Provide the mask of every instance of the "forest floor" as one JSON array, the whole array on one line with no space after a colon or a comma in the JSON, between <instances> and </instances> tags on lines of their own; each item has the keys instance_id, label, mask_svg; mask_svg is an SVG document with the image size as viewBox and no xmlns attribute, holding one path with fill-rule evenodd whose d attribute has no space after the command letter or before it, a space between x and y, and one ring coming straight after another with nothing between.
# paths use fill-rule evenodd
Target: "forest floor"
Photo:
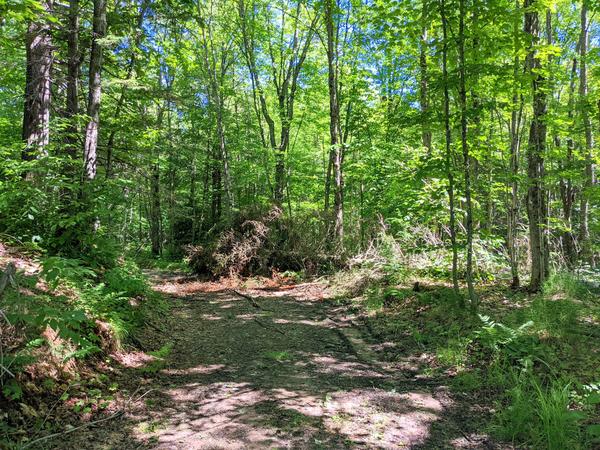
<instances>
[{"instance_id":1,"label":"forest floor","mask_svg":"<svg viewBox=\"0 0 600 450\"><path fill-rule=\"evenodd\" d=\"M118 449L155 448L161 449L344 448L499 448L484 435L476 434L487 414L467 399L455 398L442 378L432 379L421 375L428 363L416 354L407 354L391 363L379 357L387 343L373 339L358 313L349 304L326 298L324 286L314 283L275 287L234 290L222 283L203 283L174 273L154 272L150 275L155 288L172 301L171 313L159 326L151 324L140 338L144 348L158 351L121 353L118 358L121 364L115 376L120 392L123 415L39 444L41 448Z\"/></svg>"}]
</instances>

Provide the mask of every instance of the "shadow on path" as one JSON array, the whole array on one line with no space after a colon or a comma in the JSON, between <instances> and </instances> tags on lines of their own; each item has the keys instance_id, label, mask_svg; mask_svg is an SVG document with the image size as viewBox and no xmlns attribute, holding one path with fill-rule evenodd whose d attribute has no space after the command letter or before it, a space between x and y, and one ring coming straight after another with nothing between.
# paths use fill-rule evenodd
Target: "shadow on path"
<instances>
[{"instance_id":1,"label":"shadow on path","mask_svg":"<svg viewBox=\"0 0 600 450\"><path fill-rule=\"evenodd\" d=\"M145 448L168 449L243 449L266 448L322 449L341 448L486 448L469 440L455 423L453 402L444 387L418 381L388 364L378 361L361 338L363 331L343 307L290 290L264 293L253 302L229 290L212 291L201 283L171 278L157 279L157 289L167 293L173 302L172 317L165 318L165 326L172 350L163 363L150 370L148 365L123 369L120 385L137 386L143 398L131 404L126 415L99 428L72 434L55 448L126 449Z\"/></svg>"}]
</instances>

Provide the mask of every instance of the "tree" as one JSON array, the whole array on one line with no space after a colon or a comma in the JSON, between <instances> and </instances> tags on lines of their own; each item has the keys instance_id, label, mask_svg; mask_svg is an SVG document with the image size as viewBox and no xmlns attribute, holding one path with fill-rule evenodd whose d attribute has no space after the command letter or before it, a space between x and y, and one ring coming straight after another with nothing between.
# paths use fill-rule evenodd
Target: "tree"
<instances>
[{"instance_id":1,"label":"tree","mask_svg":"<svg viewBox=\"0 0 600 450\"><path fill-rule=\"evenodd\" d=\"M50 141L51 78L51 73L53 61L53 48L50 24L48 18L52 11L54 4L53 0L45 0L40 2L44 12L40 17L30 20L26 36L26 56L27 60L22 134L25 146L22 156L24 160L31 160L41 155L47 155L47 147Z\"/></svg>"},{"instance_id":2,"label":"tree","mask_svg":"<svg viewBox=\"0 0 600 450\"><path fill-rule=\"evenodd\" d=\"M101 79L103 64L103 48L102 39L106 36L107 23L106 19L107 9L107 0L94 0L93 25L89 69L89 87L87 113L89 119L85 129L84 150L84 179L90 181L95 179L97 171L97 157L98 139L100 116L101 90L102 90Z\"/></svg>"},{"instance_id":3,"label":"tree","mask_svg":"<svg viewBox=\"0 0 600 450\"><path fill-rule=\"evenodd\" d=\"M217 144L214 148L212 156L213 186L213 219L215 223L220 218L221 204L221 189L224 188L227 211L235 207L229 163L229 157L226 140L224 117L225 111L225 84L233 62L234 55L232 49L234 43L232 38L227 36L225 32L218 33L215 14L220 11L213 1L208 3L209 11L205 12L198 2L198 18L201 34L201 44L204 68L207 80L207 95L210 113L214 118L216 129Z\"/></svg>"},{"instance_id":4,"label":"tree","mask_svg":"<svg viewBox=\"0 0 600 450\"><path fill-rule=\"evenodd\" d=\"M300 73L314 36L318 15L314 15L307 26L300 23L304 5L302 1L297 2L295 8L285 2L279 15L279 24L272 16L267 18L267 28L271 31L269 39L266 43L270 65L268 69L270 73L269 80L275 92L275 107L277 114L279 129L279 139L276 138L276 124L271 114L259 72L256 55L256 41L252 15L259 7L255 4L248 10L244 0L238 0L238 9L240 21L241 46L252 81L254 92L260 103L260 112L267 125L268 144L275 157L273 200L278 206L283 204L286 181L286 165L285 160L290 141L290 132L294 116L294 107ZM287 25L290 18L292 25Z\"/></svg>"},{"instance_id":5,"label":"tree","mask_svg":"<svg viewBox=\"0 0 600 450\"><path fill-rule=\"evenodd\" d=\"M338 43L339 25L334 18L337 1L334 5L334 0L325 0L325 18L327 34L328 87L329 97L329 110L330 118L329 122L330 142L331 146L330 155L331 166L333 170L334 189L333 238L339 248L343 245L344 226L343 221L343 170L342 166L344 147L341 123L339 97L340 93L339 84L339 68L338 64L339 56Z\"/></svg>"},{"instance_id":6,"label":"tree","mask_svg":"<svg viewBox=\"0 0 600 450\"><path fill-rule=\"evenodd\" d=\"M530 292L539 292L549 272L547 232L546 228L547 216L546 196L543 184L544 172L544 154L546 147L546 140L547 126L546 122L547 106L547 94L544 88L545 78L542 70L541 59L538 48L540 37L540 23L537 9L539 6L537 0L526 0L524 5L525 9L525 19L524 30L530 37L526 62L527 71L532 81L533 115L530 127L527 151L528 168L527 172L528 178L527 208L529 223L529 231L531 262L531 275L529 288Z\"/></svg>"},{"instance_id":7,"label":"tree","mask_svg":"<svg viewBox=\"0 0 600 450\"><path fill-rule=\"evenodd\" d=\"M454 183L454 169L453 164L454 158L452 148L452 134L450 122L450 99L449 88L448 65L448 25L445 0L440 0L440 11L443 35L442 40L443 95L445 154L445 167L448 184L447 188L449 208L449 230L451 242L452 258L451 272L453 287L455 295L459 296L458 269L458 252L456 232L456 221L454 192L455 188Z\"/></svg>"},{"instance_id":8,"label":"tree","mask_svg":"<svg viewBox=\"0 0 600 450\"><path fill-rule=\"evenodd\" d=\"M66 152L72 160L75 160L78 152L77 139L78 130L77 121L77 116L79 113L79 83L80 61L81 56L79 49L79 0L69 0L69 5L67 17L68 48L67 71L66 104L65 118L68 122L66 141Z\"/></svg>"},{"instance_id":9,"label":"tree","mask_svg":"<svg viewBox=\"0 0 600 450\"><path fill-rule=\"evenodd\" d=\"M589 225L589 199L590 191L595 182L595 169L592 152L594 145L590 115L589 116L588 93L587 52L589 41L589 25L587 16L588 10L587 0L583 0L581 8L580 35L579 47L580 57L579 92L581 106L580 108L585 137L585 151L584 155L585 167L583 191L581 196L580 213L580 222L579 239L582 251L582 257L594 266L594 259L591 251Z\"/></svg>"},{"instance_id":10,"label":"tree","mask_svg":"<svg viewBox=\"0 0 600 450\"><path fill-rule=\"evenodd\" d=\"M466 0L459 0L459 29L458 42L459 64L459 99L461 118L460 117L461 137L461 144L463 157L464 171L464 183L466 210L466 235L467 243L466 278L470 303L472 308L476 308L477 304L477 299L474 291L473 274L473 212L471 186L471 158L469 153L468 132L467 105L465 47L465 28Z\"/></svg>"},{"instance_id":11,"label":"tree","mask_svg":"<svg viewBox=\"0 0 600 450\"><path fill-rule=\"evenodd\" d=\"M427 14L429 7L428 0L421 0L421 15L420 19L421 25L420 48L419 66L420 70L420 95L419 99L422 116L422 142L427 151L428 156L431 156L432 148L432 133L430 129L429 104L429 80L427 56L428 48L428 27Z\"/></svg>"},{"instance_id":12,"label":"tree","mask_svg":"<svg viewBox=\"0 0 600 450\"><path fill-rule=\"evenodd\" d=\"M507 209L508 214L507 219L507 242L511 274L511 287L515 289L520 287L518 256L518 250L516 242L519 211L519 185L518 181L519 173L519 165L521 141L521 128L523 116L523 106L524 108L523 96L520 91L521 84L520 79L520 74L522 70L519 52L520 43L519 40L519 32L522 25L522 20L519 14L519 20L514 20L513 31L513 49L514 53L513 62L513 86L511 103L512 107L509 125L510 143L510 200ZM515 11L518 12L520 7L520 0L515 0Z\"/></svg>"}]
</instances>

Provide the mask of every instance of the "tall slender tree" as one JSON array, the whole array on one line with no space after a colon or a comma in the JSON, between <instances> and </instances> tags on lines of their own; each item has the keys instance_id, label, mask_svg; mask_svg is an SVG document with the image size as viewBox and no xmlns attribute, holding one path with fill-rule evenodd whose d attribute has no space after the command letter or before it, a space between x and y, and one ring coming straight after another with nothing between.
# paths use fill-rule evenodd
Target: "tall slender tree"
<instances>
[{"instance_id":1,"label":"tall slender tree","mask_svg":"<svg viewBox=\"0 0 600 450\"><path fill-rule=\"evenodd\" d=\"M452 261L451 272L454 292L457 297L460 295L458 277L458 251L456 229L455 196L454 167L454 157L452 149L452 132L450 120L450 95L448 65L448 21L446 13L446 5L445 0L440 0L440 10L443 38L442 49L443 98L443 105L445 148L445 168L448 182L447 186L449 209L449 229L452 253Z\"/></svg>"},{"instance_id":2,"label":"tall slender tree","mask_svg":"<svg viewBox=\"0 0 600 450\"><path fill-rule=\"evenodd\" d=\"M67 16L67 40L68 48L67 71L66 104L66 118L68 122L66 141L66 150L69 156L72 160L76 159L78 152L78 136L77 116L79 113L79 79L80 67L79 34L80 22L79 18L80 10L79 0L69 0L69 4Z\"/></svg>"},{"instance_id":3,"label":"tall slender tree","mask_svg":"<svg viewBox=\"0 0 600 450\"><path fill-rule=\"evenodd\" d=\"M338 47L339 23L335 17L338 6L335 0L325 0L325 17L327 36L328 85L329 99L329 126L331 150L330 155L331 167L333 171L334 191L333 236L337 246L343 245L344 224L343 209L343 170L342 166L344 147L340 115L339 64L339 51Z\"/></svg>"},{"instance_id":4,"label":"tall slender tree","mask_svg":"<svg viewBox=\"0 0 600 450\"><path fill-rule=\"evenodd\" d=\"M432 148L432 132L430 128L429 106L429 85L428 50L428 19L427 15L429 8L428 0L421 0L421 15L420 19L421 25L419 65L420 69L420 77L419 81L420 87L419 98L422 117L422 124L421 137L423 146L427 149L427 156L431 156Z\"/></svg>"},{"instance_id":5,"label":"tall slender tree","mask_svg":"<svg viewBox=\"0 0 600 450\"><path fill-rule=\"evenodd\" d=\"M519 185L518 181L521 140L521 125L522 121L524 104L521 89L520 75L522 71L521 59L519 54L520 42L519 35L522 24L522 19L520 14L516 13L513 26L513 49L514 53L513 62L513 80L512 105L511 116L509 124L510 144L510 199L507 208L507 242L511 274L511 287L515 289L520 287L517 238L517 230L519 211ZM515 11L519 13L520 7L520 0L515 0Z\"/></svg>"},{"instance_id":6,"label":"tall slender tree","mask_svg":"<svg viewBox=\"0 0 600 450\"><path fill-rule=\"evenodd\" d=\"M459 64L459 95L460 113L461 143L463 157L464 189L465 190L466 218L465 223L467 244L466 267L466 277L470 306L474 308L477 306L477 300L474 288L473 275L473 211L471 185L471 157L469 153L468 132L466 77L465 43L466 39L465 28L466 0L459 0L459 27L458 42Z\"/></svg>"},{"instance_id":7,"label":"tall slender tree","mask_svg":"<svg viewBox=\"0 0 600 450\"><path fill-rule=\"evenodd\" d=\"M528 176L527 208L529 223L529 232L531 263L531 275L529 288L531 292L537 292L541 290L543 284L549 273L549 263L547 259L547 248L548 244L546 227L547 217L546 196L544 186L544 157L546 146L547 125L546 121L547 107L547 93L545 89L545 77L542 70L542 65L538 47L540 39L539 0L525 0L525 17L524 30L530 39L526 62L527 71L532 81L533 115L530 127L527 151Z\"/></svg>"},{"instance_id":8,"label":"tall slender tree","mask_svg":"<svg viewBox=\"0 0 600 450\"><path fill-rule=\"evenodd\" d=\"M103 65L103 48L102 39L106 36L107 26L107 0L94 0L92 40L90 55L89 72L89 87L87 111L88 121L85 131L84 150L84 179L89 180L95 179L97 171L97 155L100 115L100 111L102 84L101 80Z\"/></svg>"},{"instance_id":9,"label":"tall slender tree","mask_svg":"<svg viewBox=\"0 0 600 450\"><path fill-rule=\"evenodd\" d=\"M302 23L301 15L306 6L302 0L288 6L289 10L284 10L277 14L278 21L268 17L266 25L275 38L266 43L268 54L264 56L270 60L270 75L269 80L275 92L276 101L274 106L279 127L279 140L276 136L277 132L276 123L271 113L257 63L256 36L252 24L258 5L253 4L248 8L245 0L238 0L238 9L240 21L241 46L252 81L252 86L260 103L260 112L267 125L268 145L273 152L275 161L273 197L274 203L280 206L283 204L286 182L286 157L290 142L290 134L295 112L295 103L300 73L312 43L319 17L319 13L312 16L307 24ZM291 25L287 24L291 19Z\"/></svg>"},{"instance_id":10,"label":"tall slender tree","mask_svg":"<svg viewBox=\"0 0 600 450\"><path fill-rule=\"evenodd\" d=\"M583 0L581 8L580 33L579 46L580 57L579 90L581 119L583 124L585 139L585 151L584 156L585 166L583 191L581 196L579 229L579 239L582 251L582 256L585 261L594 265L594 259L591 251L589 225L589 197L591 189L595 182L595 167L592 153L594 145L588 101L588 85L587 52L589 41L588 0Z\"/></svg>"}]
</instances>

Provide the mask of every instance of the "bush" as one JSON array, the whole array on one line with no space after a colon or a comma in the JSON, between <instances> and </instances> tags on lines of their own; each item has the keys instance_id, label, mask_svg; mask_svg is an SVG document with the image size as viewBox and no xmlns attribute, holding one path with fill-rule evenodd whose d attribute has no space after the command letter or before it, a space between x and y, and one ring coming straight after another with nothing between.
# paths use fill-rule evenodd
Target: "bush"
<instances>
[{"instance_id":1,"label":"bush","mask_svg":"<svg viewBox=\"0 0 600 450\"><path fill-rule=\"evenodd\" d=\"M136 264L131 261L126 261L120 265L106 271L104 275L104 279L109 290L120 293L122 295L129 297L143 296L147 294L149 289L145 276Z\"/></svg>"},{"instance_id":2,"label":"bush","mask_svg":"<svg viewBox=\"0 0 600 450\"><path fill-rule=\"evenodd\" d=\"M282 210L274 205L268 212L259 213L255 211L248 213L242 212L233 219L229 227L225 228L213 238L200 245L190 245L186 247L187 261L192 271L197 274L215 277L247 275L254 274L271 275L272 270L302 272L306 274L316 274L339 266L342 256L323 252L325 237L305 234L307 223L314 223L309 217L303 224L284 220Z\"/></svg>"}]
</instances>

